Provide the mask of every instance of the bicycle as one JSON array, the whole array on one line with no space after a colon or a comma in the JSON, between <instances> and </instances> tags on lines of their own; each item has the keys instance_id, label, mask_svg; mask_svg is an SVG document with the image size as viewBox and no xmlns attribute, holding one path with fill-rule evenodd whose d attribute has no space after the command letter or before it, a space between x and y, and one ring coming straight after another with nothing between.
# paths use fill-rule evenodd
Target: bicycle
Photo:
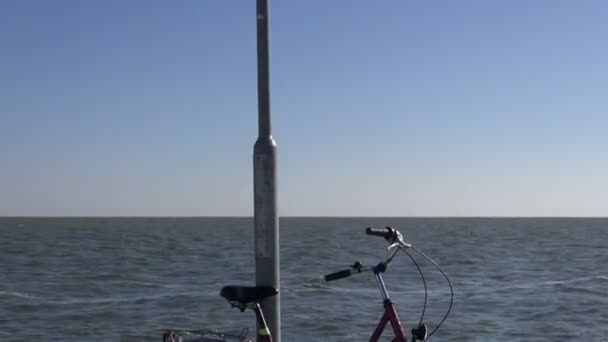
<instances>
[{"instance_id":1,"label":"bicycle","mask_svg":"<svg viewBox=\"0 0 608 342\"><path fill-rule=\"evenodd\" d=\"M425 341L433 335L446 320L451 310L453 302L453 290L449 278L434 261L425 255L412 245L404 241L401 233L397 230L390 227L383 229L366 228L367 235L384 237L389 243L387 257L372 267L363 266L360 262L356 262L348 269L328 274L324 276L325 281L332 281L348 277L355 273L373 272L383 299L384 313L370 338L369 342L377 342L390 321L395 337L391 342L408 342L395 305L391 300L385 285L382 275L399 251L402 251L410 257L416 266L421 276L425 290L424 308L418 326L411 330L412 342L417 340ZM427 288L424 276L417 262L405 249L412 248L436 266L447 280L452 294L450 306L442 320L429 335L427 326L423 322L427 301ZM255 312L258 329L258 342L273 342L272 334L266 323L263 312L259 303L264 299L279 293L275 288L267 286L224 286L220 292L220 296L224 297L231 305L243 311L250 309ZM243 329L239 335L233 335L211 330L166 330L163 335L163 342L227 342L227 338L243 342L254 342L247 338L248 329Z\"/></svg>"},{"instance_id":2,"label":"bicycle","mask_svg":"<svg viewBox=\"0 0 608 342\"><path fill-rule=\"evenodd\" d=\"M405 242L401 233L397 230L390 227L383 229L377 229L369 227L365 229L367 235L384 237L389 244L387 257L380 261L376 266L370 267L363 266L360 262L356 262L348 269L328 274L324 276L325 281L332 281L348 277L356 273L373 272L383 300L384 312L370 338L369 342L377 342L384 331L388 323L390 323L394 334L394 338L391 342L407 342L406 335L395 305L390 298L382 276L390 263L400 250L409 256L416 266L422 279L425 290L425 295L424 306L418 327L411 329L412 342L418 340L425 341L433 335L446 320L451 310L453 303L453 289L450 280L440 267L431 259L410 244ZM426 309L428 293L425 279L420 267L414 258L405 249L412 248L438 268L448 282L452 294L449 308L442 320L434 330L429 334L427 325L423 323L424 313Z\"/></svg>"},{"instance_id":3,"label":"bicycle","mask_svg":"<svg viewBox=\"0 0 608 342\"><path fill-rule=\"evenodd\" d=\"M273 342L272 335L270 330L267 325L260 303L263 299L276 295L279 292L275 288L268 286L224 286L220 292L220 296L226 299L232 307L237 307L242 313L247 309L253 310L255 314L258 328L258 342ZM254 342L248 338L248 329L244 328L239 335L225 333L213 330L166 330L163 334L163 342L226 342L231 339L242 342Z\"/></svg>"}]
</instances>

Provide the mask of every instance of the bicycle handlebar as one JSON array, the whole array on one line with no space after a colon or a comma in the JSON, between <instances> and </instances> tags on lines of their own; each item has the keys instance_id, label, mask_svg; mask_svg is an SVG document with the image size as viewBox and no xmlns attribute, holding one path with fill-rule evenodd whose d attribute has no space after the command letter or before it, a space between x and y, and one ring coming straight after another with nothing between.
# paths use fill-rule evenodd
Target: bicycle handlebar
<instances>
[{"instance_id":1,"label":"bicycle handlebar","mask_svg":"<svg viewBox=\"0 0 608 342\"><path fill-rule=\"evenodd\" d=\"M387 227L383 229L379 229L370 227L366 227L366 234L368 235L384 237L386 239L388 239L394 235L394 229Z\"/></svg>"},{"instance_id":2,"label":"bicycle handlebar","mask_svg":"<svg viewBox=\"0 0 608 342\"><path fill-rule=\"evenodd\" d=\"M357 261L352 265L351 265L349 269L347 269L328 274L324 276L324 280L327 281L331 281L340 279L345 278L350 276L354 273L359 273L366 272L371 270L372 269L363 265L358 261Z\"/></svg>"},{"instance_id":3,"label":"bicycle handlebar","mask_svg":"<svg viewBox=\"0 0 608 342\"><path fill-rule=\"evenodd\" d=\"M350 269L346 269L344 270L325 275L324 277L325 281L331 281L340 279L345 278L351 276L352 273Z\"/></svg>"},{"instance_id":4,"label":"bicycle handlebar","mask_svg":"<svg viewBox=\"0 0 608 342\"><path fill-rule=\"evenodd\" d=\"M403 241L403 237L401 233L397 230L388 226L383 229L378 229L370 227L366 228L366 235L379 236L384 238L392 245L398 245L402 247L408 247L412 246Z\"/></svg>"},{"instance_id":5,"label":"bicycle handlebar","mask_svg":"<svg viewBox=\"0 0 608 342\"><path fill-rule=\"evenodd\" d=\"M448 316L452 308L453 298L453 289L448 277L441 268L435 262L409 243L405 242L401 233L396 229L389 227L382 229L367 227L365 231L367 235L384 237L389 244L387 248L389 252L387 257L375 266L371 267L364 266L359 262L354 263L351 268L328 274L324 276L325 281L331 281L349 277L355 273L359 273L371 271L375 274L378 285L385 299L389 298L388 297L384 283L380 274L385 272L389 264L400 250L409 256L416 266L422 278L425 290L425 294L424 307L418 328L412 329L413 340L417 339L424 341L434 334L444 322ZM448 282L452 296L449 309L443 319L431 333L427 335L427 326L422 322L427 303L427 287L426 282L420 267L416 261L405 249L412 248L439 269Z\"/></svg>"}]
</instances>

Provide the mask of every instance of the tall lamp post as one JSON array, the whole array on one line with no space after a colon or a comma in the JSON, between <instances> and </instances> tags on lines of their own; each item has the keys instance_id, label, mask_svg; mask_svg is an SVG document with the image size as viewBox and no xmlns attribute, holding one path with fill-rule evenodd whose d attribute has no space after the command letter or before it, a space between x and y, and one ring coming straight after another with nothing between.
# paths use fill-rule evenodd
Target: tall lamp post
<instances>
[{"instance_id":1,"label":"tall lamp post","mask_svg":"<svg viewBox=\"0 0 608 342\"><path fill-rule=\"evenodd\" d=\"M280 280L279 269L279 240L277 206L276 165L276 144L271 134L270 102L269 59L269 0L257 0L257 59L258 81L258 137L254 147L254 217L256 285L271 286L279 290ZM267 319L267 323L271 331L275 342L281 342L280 317L280 293L262 301L261 305Z\"/></svg>"}]
</instances>

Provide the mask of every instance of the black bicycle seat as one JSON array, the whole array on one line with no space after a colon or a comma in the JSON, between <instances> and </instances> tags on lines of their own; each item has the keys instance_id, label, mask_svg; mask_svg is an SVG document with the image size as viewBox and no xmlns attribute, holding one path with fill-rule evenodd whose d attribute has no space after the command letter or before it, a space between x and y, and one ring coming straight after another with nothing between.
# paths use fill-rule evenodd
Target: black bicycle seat
<instances>
[{"instance_id":1,"label":"black bicycle seat","mask_svg":"<svg viewBox=\"0 0 608 342\"><path fill-rule=\"evenodd\" d=\"M220 296L221 296L231 302L237 302L241 304L246 304L254 302L259 302L265 298L273 296L279 292L274 287L268 286L224 286L220 292Z\"/></svg>"}]
</instances>

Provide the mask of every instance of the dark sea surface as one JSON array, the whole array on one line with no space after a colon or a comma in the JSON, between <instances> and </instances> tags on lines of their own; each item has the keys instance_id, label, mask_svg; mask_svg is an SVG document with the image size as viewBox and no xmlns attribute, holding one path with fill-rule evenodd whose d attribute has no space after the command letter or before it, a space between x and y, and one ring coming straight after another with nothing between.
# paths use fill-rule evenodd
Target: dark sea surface
<instances>
[{"instance_id":1,"label":"dark sea surface","mask_svg":"<svg viewBox=\"0 0 608 342\"><path fill-rule=\"evenodd\" d=\"M409 241L441 265L452 280L455 292L454 307L447 321L431 341L608 341L608 219L519 218L284 218L280 220L282 329L283 341L367 341L382 312L382 301L373 277L367 274L329 283L320 282L321 275L342 269L356 261L372 265L385 255L385 244L381 239L365 236L364 227L390 225L400 230ZM236 332L245 327L254 328L254 314L233 309L219 296L220 287L227 284L254 284L253 220L249 218L0 218L0 341L159 341L163 328L214 328ZM389 292L408 331L419 319L424 298L424 289L416 269L403 253L391 265L385 276ZM433 266L418 257L429 285L429 306L424 319L432 329L440 321L450 301L449 286Z\"/></svg>"}]
</instances>

